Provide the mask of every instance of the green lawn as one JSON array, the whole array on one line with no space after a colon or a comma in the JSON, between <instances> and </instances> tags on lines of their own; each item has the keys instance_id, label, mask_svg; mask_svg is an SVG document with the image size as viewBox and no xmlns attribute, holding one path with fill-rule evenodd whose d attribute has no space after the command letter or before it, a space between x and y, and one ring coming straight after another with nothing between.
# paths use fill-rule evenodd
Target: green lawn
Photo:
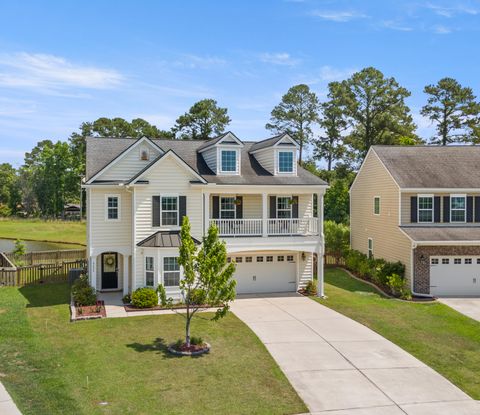
<instances>
[{"instance_id":1,"label":"green lawn","mask_svg":"<svg viewBox=\"0 0 480 415\"><path fill-rule=\"evenodd\" d=\"M327 300L315 299L321 303L365 325L398 345L443 375L475 399L480 399L480 323L469 318L440 303L408 303L382 297L371 287L350 277L342 269L327 269L325 273L325 288Z\"/></svg>"},{"instance_id":2,"label":"green lawn","mask_svg":"<svg viewBox=\"0 0 480 415\"><path fill-rule=\"evenodd\" d=\"M9 219L0 219L0 238L28 240L70 243L82 245L86 245L86 227L85 222L55 221L45 221L38 219Z\"/></svg>"},{"instance_id":3,"label":"green lawn","mask_svg":"<svg viewBox=\"0 0 480 415\"><path fill-rule=\"evenodd\" d=\"M42 286L18 288L0 288L0 378L24 414L40 415L45 414L238 414L294 414L308 412L305 406L257 337L238 319L231 313L218 323L204 319L202 314L193 321L193 335L200 335L213 346L211 353L197 358L173 357L166 353L165 345L183 336L184 318L178 315L151 316L109 319L70 323L67 303L69 296L68 287L62 283Z\"/></svg>"}]
</instances>

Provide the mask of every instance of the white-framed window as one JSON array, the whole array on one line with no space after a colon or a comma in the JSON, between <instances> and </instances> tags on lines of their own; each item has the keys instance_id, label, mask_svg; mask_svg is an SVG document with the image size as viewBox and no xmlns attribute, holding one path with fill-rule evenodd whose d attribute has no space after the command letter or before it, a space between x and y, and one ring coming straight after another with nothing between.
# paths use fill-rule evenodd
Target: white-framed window
<instances>
[{"instance_id":1,"label":"white-framed window","mask_svg":"<svg viewBox=\"0 0 480 415\"><path fill-rule=\"evenodd\" d=\"M264 257L262 256L257 256L256 258L256 262L262 262L264 261Z\"/></svg>"},{"instance_id":2,"label":"white-framed window","mask_svg":"<svg viewBox=\"0 0 480 415\"><path fill-rule=\"evenodd\" d=\"M273 256L266 256L266 262L273 262Z\"/></svg>"},{"instance_id":3,"label":"white-framed window","mask_svg":"<svg viewBox=\"0 0 480 415\"><path fill-rule=\"evenodd\" d=\"M471 265L472 263L472 258L465 258L464 263L468 265Z\"/></svg>"},{"instance_id":4,"label":"white-framed window","mask_svg":"<svg viewBox=\"0 0 480 415\"><path fill-rule=\"evenodd\" d=\"M118 195L106 195L106 209L105 216L106 220L116 221L120 220L120 196Z\"/></svg>"},{"instance_id":5,"label":"white-framed window","mask_svg":"<svg viewBox=\"0 0 480 415\"><path fill-rule=\"evenodd\" d=\"M278 257L277 255L277 260L278 262L282 262L284 261L284 257L283 255L279 255Z\"/></svg>"},{"instance_id":6,"label":"white-framed window","mask_svg":"<svg viewBox=\"0 0 480 415\"><path fill-rule=\"evenodd\" d=\"M165 287L175 287L179 286L180 278L180 266L178 262L178 257L163 257L163 281Z\"/></svg>"},{"instance_id":7,"label":"white-framed window","mask_svg":"<svg viewBox=\"0 0 480 415\"><path fill-rule=\"evenodd\" d=\"M223 173L235 173L238 171L237 160L237 151L235 150L220 150L220 172Z\"/></svg>"},{"instance_id":8,"label":"white-framed window","mask_svg":"<svg viewBox=\"0 0 480 415\"><path fill-rule=\"evenodd\" d=\"M442 264L444 265L448 265L450 261L449 262L449 258L442 258Z\"/></svg>"},{"instance_id":9,"label":"white-framed window","mask_svg":"<svg viewBox=\"0 0 480 415\"><path fill-rule=\"evenodd\" d=\"M294 171L294 152L292 151L278 151L278 172L281 173L293 173Z\"/></svg>"},{"instance_id":10,"label":"white-framed window","mask_svg":"<svg viewBox=\"0 0 480 415\"><path fill-rule=\"evenodd\" d=\"M149 256L145 256L145 285L148 287L153 287L154 285L154 257Z\"/></svg>"},{"instance_id":11,"label":"white-framed window","mask_svg":"<svg viewBox=\"0 0 480 415\"><path fill-rule=\"evenodd\" d=\"M236 207L235 200L236 202L236 197L220 197L220 218L223 219L235 219L236 217Z\"/></svg>"},{"instance_id":12,"label":"white-framed window","mask_svg":"<svg viewBox=\"0 0 480 415\"><path fill-rule=\"evenodd\" d=\"M466 222L466 195L450 195L450 222Z\"/></svg>"},{"instance_id":13,"label":"white-framed window","mask_svg":"<svg viewBox=\"0 0 480 415\"><path fill-rule=\"evenodd\" d=\"M368 258L373 258L373 240L372 238L368 238Z\"/></svg>"},{"instance_id":14,"label":"white-framed window","mask_svg":"<svg viewBox=\"0 0 480 415\"><path fill-rule=\"evenodd\" d=\"M454 264L456 265L460 265L462 263L461 258L454 258Z\"/></svg>"},{"instance_id":15,"label":"white-framed window","mask_svg":"<svg viewBox=\"0 0 480 415\"><path fill-rule=\"evenodd\" d=\"M287 255L286 260L287 258L287 262L294 262L294 256L292 255Z\"/></svg>"},{"instance_id":16,"label":"white-framed window","mask_svg":"<svg viewBox=\"0 0 480 415\"><path fill-rule=\"evenodd\" d=\"M290 219L292 216L292 206L291 202L290 202L292 198L289 196L277 196L276 200L277 206L277 218L281 218Z\"/></svg>"},{"instance_id":17,"label":"white-framed window","mask_svg":"<svg viewBox=\"0 0 480 415\"><path fill-rule=\"evenodd\" d=\"M376 215L380 215L380 198L379 196L375 196L374 199L374 214Z\"/></svg>"},{"instance_id":18,"label":"white-framed window","mask_svg":"<svg viewBox=\"0 0 480 415\"><path fill-rule=\"evenodd\" d=\"M432 258L431 261L431 265L438 265L439 263L439 259L437 258Z\"/></svg>"},{"instance_id":19,"label":"white-framed window","mask_svg":"<svg viewBox=\"0 0 480 415\"><path fill-rule=\"evenodd\" d=\"M178 196L161 196L161 204L160 202L161 212L160 216L161 218L161 226L179 226L179 205Z\"/></svg>"},{"instance_id":20,"label":"white-framed window","mask_svg":"<svg viewBox=\"0 0 480 415\"><path fill-rule=\"evenodd\" d=\"M423 194L417 196L418 214L418 223L432 223L433 221L434 215L433 211L434 207L434 199L433 195L421 195Z\"/></svg>"},{"instance_id":21,"label":"white-framed window","mask_svg":"<svg viewBox=\"0 0 480 415\"><path fill-rule=\"evenodd\" d=\"M246 264L247 263L251 263L252 262L252 258L251 256L247 256L245 259Z\"/></svg>"},{"instance_id":22,"label":"white-framed window","mask_svg":"<svg viewBox=\"0 0 480 415\"><path fill-rule=\"evenodd\" d=\"M236 263L242 263L243 261L243 257L236 257L235 260Z\"/></svg>"}]
</instances>

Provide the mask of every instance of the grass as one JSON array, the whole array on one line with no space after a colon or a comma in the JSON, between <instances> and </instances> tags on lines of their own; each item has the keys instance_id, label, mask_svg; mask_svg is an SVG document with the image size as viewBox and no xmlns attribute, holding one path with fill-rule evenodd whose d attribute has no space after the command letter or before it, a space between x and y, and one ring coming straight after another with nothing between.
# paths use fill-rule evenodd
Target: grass
<instances>
[{"instance_id":1,"label":"grass","mask_svg":"<svg viewBox=\"0 0 480 415\"><path fill-rule=\"evenodd\" d=\"M197 358L173 357L166 353L166 345L183 336L184 318L178 315L148 316L98 320L70 323L68 306L69 290L65 283L19 288L0 288L0 378L23 414L164 414L290 414L308 412L305 406L257 337L238 319L231 313L219 322L206 321L203 314L194 320L192 334L201 336L212 345L211 353Z\"/></svg>"},{"instance_id":2,"label":"grass","mask_svg":"<svg viewBox=\"0 0 480 415\"><path fill-rule=\"evenodd\" d=\"M85 222L65 221L46 221L38 219L9 219L0 220L0 238L28 240L40 241L57 242L69 244L86 245L86 227ZM69 248L76 248L71 246Z\"/></svg>"},{"instance_id":3,"label":"grass","mask_svg":"<svg viewBox=\"0 0 480 415\"><path fill-rule=\"evenodd\" d=\"M463 315L440 303L421 303L403 302L383 297L372 287L352 278L341 269L327 269L325 273L325 289L328 299L315 299L321 303L365 325L404 349L440 373L473 398L480 399L480 323Z\"/></svg>"}]
</instances>

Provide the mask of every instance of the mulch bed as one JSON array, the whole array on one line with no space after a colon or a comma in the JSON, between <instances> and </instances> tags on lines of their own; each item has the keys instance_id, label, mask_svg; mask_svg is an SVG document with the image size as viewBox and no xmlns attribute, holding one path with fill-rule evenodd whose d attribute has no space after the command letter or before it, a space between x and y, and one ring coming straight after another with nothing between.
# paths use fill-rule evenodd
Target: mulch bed
<instances>
[{"instance_id":1,"label":"mulch bed","mask_svg":"<svg viewBox=\"0 0 480 415\"><path fill-rule=\"evenodd\" d=\"M139 308L135 307L130 304L124 304L124 308L126 312L131 312L152 311L157 311L175 309L175 310L180 309L186 309L186 306L183 304L173 305L168 307L164 307L160 305L154 307L148 308ZM203 305L199 307L202 308L210 308L212 307L207 305ZM220 307L224 307L222 306L217 306Z\"/></svg>"},{"instance_id":2,"label":"mulch bed","mask_svg":"<svg viewBox=\"0 0 480 415\"><path fill-rule=\"evenodd\" d=\"M187 347L185 343L184 343L179 346L177 344L173 344L168 347L168 351L173 354L181 356L195 356L210 352L210 346L207 342L199 345L191 345Z\"/></svg>"},{"instance_id":3,"label":"mulch bed","mask_svg":"<svg viewBox=\"0 0 480 415\"><path fill-rule=\"evenodd\" d=\"M106 318L106 311L103 305L99 306L95 305L93 306L75 306L75 320L83 320L99 318Z\"/></svg>"}]
</instances>

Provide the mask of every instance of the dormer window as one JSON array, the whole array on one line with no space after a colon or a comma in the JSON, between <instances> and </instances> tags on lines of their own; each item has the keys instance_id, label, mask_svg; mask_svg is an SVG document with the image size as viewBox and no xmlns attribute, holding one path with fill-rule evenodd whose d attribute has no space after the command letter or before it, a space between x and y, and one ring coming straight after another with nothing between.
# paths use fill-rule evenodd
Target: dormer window
<instances>
[{"instance_id":1,"label":"dormer window","mask_svg":"<svg viewBox=\"0 0 480 415\"><path fill-rule=\"evenodd\" d=\"M279 151L278 154L278 172L281 173L293 173L294 171L294 155L293 151Z\"/></svg>"},{"instance_id":2,"label":"dormer window","mask_svg":"<svg viewBox=\"0 0 480 415\"><path fill-rule=\"evenodd\" d=\"M150 156L148 148L144 147L143 146L140 150L140 159L146 161L148 161L150 158Z\"/></svg>"},{"instance_id":3,"label":"dormer window","mask_svg":"<svg viewBox=\"0 0 480 415\"><path fill-rule=\"evenodd\" d=\"M237 164L237 151L235 150L221 150L221 158L220 163L221 161L220 169L221 173L235 173L238 171Z\"/></svg>"}]
</instances>

